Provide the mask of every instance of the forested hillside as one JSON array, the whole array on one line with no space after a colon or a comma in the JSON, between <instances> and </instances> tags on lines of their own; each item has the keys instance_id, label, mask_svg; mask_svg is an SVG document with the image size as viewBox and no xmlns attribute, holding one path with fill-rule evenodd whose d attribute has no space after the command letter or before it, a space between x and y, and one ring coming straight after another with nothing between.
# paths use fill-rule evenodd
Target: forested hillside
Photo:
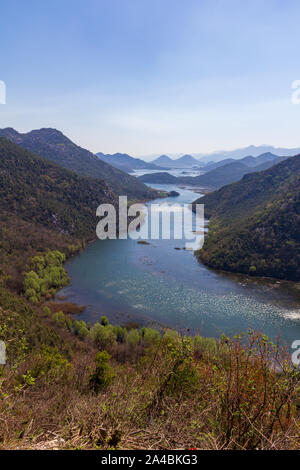
<instances>
[{"instance_id":1,"label":"forested hillside","mask_svg":"<svg viewBox=\"0 0 300 470\"><path fill-rule=\"evenodd\" d=\"M0 137L4 137L41 157L45 158L54 162L83 176L104 180L115 194L120 195L127 195L129 199L136 200L141 200L154 197L158 194L143 184L142 182L118 169L113 167L101 160L95 155L87 150L78 146L56 129L44 129L36 130L23 134L19 133L10 127L5 129L0 129Z\"/></svg>"},{"instance_id":2,"label":"forested hillside","mask_svg":"<svg viewBox=\"0 0 300 470\"><path fill-rule=\"evenodd\" d=\"M205 205L205 215L211 218L209 232L203 248L196 254L204 263L214 268L243 273L274 277L282 279L300 280L300 156L294 156L265 171L246 175L241 181L224 187L195 201Z\"/></svg>"},{"instance_id":3,"label":"forested hillside","mask_svg":"<svg viewBox=\"0 0 300 470\"><path fill-rule=\"evenodd\" d=\"M1 241L0 250L2 271L12 275L15 280L23 270L27 259L37 252L57 248L67 252L82 242L95 237L95 229L97 221L96 209L100 203L107 202L117 204L117 197L112 191L106 182L89 178L84 178L53 163L36 156L6 139L0 137L0 227Z\"/></svg>"}]
</instances>

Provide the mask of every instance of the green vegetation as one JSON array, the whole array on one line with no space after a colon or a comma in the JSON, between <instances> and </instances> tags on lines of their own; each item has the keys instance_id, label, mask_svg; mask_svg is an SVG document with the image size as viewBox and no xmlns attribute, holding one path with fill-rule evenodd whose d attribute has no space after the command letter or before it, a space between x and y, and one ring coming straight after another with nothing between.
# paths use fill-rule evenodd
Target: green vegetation
<instances>
[{"instance_id":1,"label":"green vegetation","mask_svg":"<svg viewBox=\"0 0 300 470\"><path fill-rule=\"evenodd\" d=\"M50 449L55 447L70 449L163 449L167 448L232 449L299 449L298 439L300 422L299 405L300 376L298 372L291 368L285 354L265 337L251 332L245 337L215 339L180 335L171 329L159 332L150 328L132 329L111 325L104 317L93 326L71 318L62 310L54 312L55 303L31 308L24 300L12 294L1 285L0 289L1 317L0 339L6 341L8 360L6 366L0 366L1 377L0 386L0 448Z\"/></svg>"},{"instance_id":2,"label":"green vegetation","mask_svg":"<svg viewBox=\"0 0 300 470\"><path fill-rule=\"evenodd\" d=\"M89 384L92 390L97 393L106 388L113 382L115 375L113 368L109 365L109 361L111 357L105 350L96 354L95 361L95 370L91 375L89 380Z\"/></svg>"},{"instance_id":3,"label":"green vegetation","mask_svg":"<svg viewBox=\"0 0 300 470\"><path fill-rule=\"evenodd\" d=\"M56 250L47 252L45 255L35 256L30 263L30 272L25 272L23 284L25 296L31 303L38 303L43 298L49 298L55 294L57 290L67 285L69 281L68 275L64 269L63 264L66 258L64 254Z\"/></svg>"},{"instance_id":4,"label":"green vegetation","mask_svg":"<svg viewBox=\"0 0 300 470\"><path fill-rule=\"evenodd\" d=\"M197 256L207 265L217 269L260 276L266 276L296 281L300 281L300 156L295 156L265 171L247 175L239 182L224 187L217 191L195 201L205 205L205 216L210 217L209 232L203 248L197 252Z\"/></svg>"},{"instance_id":5,"label":"green vegetation","mask_svg":"<svg viewBox=\"0 0 300 470\"><path fill-rule=\"evenodd\" d=\"M107 188L107 192L117 195L126 195L132 200L142 200L156 197L157 192L149 188L136 178L106 163L87 150L78 146L56 129L42 129L29 132L25 134L19 133L10 127L5 129L0 129L0 136L9 139L10 141L39 156L56 163L67 169L75 172L80 176L92 178L97 180L99 185Z\"/></svg>"},{"instance_id":6,"label":"green vegetation","mask_svg":"<svg viewBox=\"0 0 300 470\"><path fill-rule=\"evenodd\" d=\"M1 137L0 142L0 253L2 272L8 276L7 283L14 289L21 290L23 283L23 271L30 258L47 250L59 250L67 256L71 256L82 248L87 241L95 237L95 229L97 221L96 209L100 203L107 202L117 204L117 199L104 182L80 177L74 173L36 156Z\"/></svg>"},{"instance_id":7,"label":"green vegetation","mask_svg":"<svg viewBox=\"0 0 300 470\"><path fill-rule=\"evenodd\" d=\"M97 206L103 202L117 204L117 198L108 187L106 183L87 178L83 178L55 164L38 157L5 139L0 138L0 190L1 194L0 205L1 213L9 213L22 220L41 225L65 235L69 235L80 238L93 238L97 219L95 214Z\"/></svg>"}]
</instances>

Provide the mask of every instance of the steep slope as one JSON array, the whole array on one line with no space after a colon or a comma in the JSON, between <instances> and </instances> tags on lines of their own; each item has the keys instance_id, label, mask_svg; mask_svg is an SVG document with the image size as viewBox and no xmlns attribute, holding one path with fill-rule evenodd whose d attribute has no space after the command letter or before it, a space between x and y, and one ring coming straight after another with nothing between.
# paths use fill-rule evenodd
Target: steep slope
<instances>
[{"instance_id":1,"label":"steep slope","mask_svg":"<svg viewBox=\"0 0 300 470\"><path fill-rule=\"evenodd\" d=\"M36 130L23 134L19 133L11 128L0 129L0 137L5 137L17 144L41 157L45 158L54 162L83 176L104 180L108 183L112 190L118 195L126 195L131 199L142 199L155 197L156 192L146 187L142 182L102 161L98 157L87 150L78 146L56 129L44 129Z\"/></svg>"},{"instance_id":2,"label":"steep slope","mask_svg":"<svg viewBox=\"0 0 300 470\"><path fill-rule=\"evenodd\" d=\"M84 178L51 162L36 156L6 139L0 137L0 224L1 242L0 247L1 269L9 273L16 265L20 271L25 268L25 252L29 256L40 249L60 248L64 252L70 244L87 240L95 237L95 230L97 222L96 209L99 204L106 202L117 204L117 197L105 182L88 178Z\"/></svg>"},{"instance_id":3,"label":"steep slope","mask_svg":"<svg viewBox=\"0 0 300 470\"><path fill-rule=\"evenodd\" d=\"M205 204L205 216L211 218L209 234L205 241L204 247L196 254L202 261L213 268L262 276L267 276L298 281L300 280L300 156L296 156L287 159L265 171L248 174L239 182L226 186L215 192L198 199L195 203Z\"/></svg>"}]
</instances>

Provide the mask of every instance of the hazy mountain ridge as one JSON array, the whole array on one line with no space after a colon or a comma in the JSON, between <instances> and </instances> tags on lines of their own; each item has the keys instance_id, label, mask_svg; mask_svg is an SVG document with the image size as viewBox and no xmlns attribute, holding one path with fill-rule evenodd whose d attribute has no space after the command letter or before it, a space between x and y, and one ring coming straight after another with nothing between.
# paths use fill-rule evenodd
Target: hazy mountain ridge
<instances>
[{"instance_id":1,"label":"hazy mountain ridge","mask_svg":"<svg viewBox=\"0 0 300 470\"><path fill-rule=\"evenodd\" d=\"M277 156L285 156L287 157L296 155L300 153L300 147L291 148L279 147L275 147L271 145L249 145L249 146L241 148L230 150L220 150L212 152L204 153L190 153L191 156L196 159L198 165L203 165L209 163L214 163L218 162L222 160L229 159L235 160L243 158L250 155L254 157L267 153L271 153ZM159 155L151 154L153 155L146 155L139 157L146 161L150 161L152 162L160 158ZM175 161L180 158L182 154L171 153L168 155L162 155L168 157L171 161Z\"/></svg>"},{"instance_id":2,"label":"hazy mountain ridge","mask_svg":"<svg viewBox=\"0 0 300 470\"><path fill-rule=\"evenodd\" d=\"M256 157L249 155L239 159L229 158L222 160L218 162L210 162L203 166L204 171L209 171L225 165L231 163L233 163L238 162L250 167L254 167L267 162L275 160L279 157L278 156L269 152L260 155Z\"/></svg>"},{"instance_id":3,"label":"hazy mountain ridge","mask_svg":"<svg viewBox=\"0 0 300 470\"><path fill-rule=\"evenodd\" d=\"M172 159L166 155L162 155L151 162L153 164L169 168L187 168L192 167L196 165L200 165L198 160L197 160L193 157L190 155L186 154L176 159Z\"/></svg>"},{"instance_id":4,"label":"hazy mountain ridge","mask_svg":"<svg viewBox=\"0 0 300 470\"><path fill-rule=\"evenodd\" d=\"M205 162L212 161L217 162L226 158L240 159L246 156L250 155L256 157L262 154L269 153L279 156L283 156L287 157L299 154L300 152L300 147L293 148L275 147L271 145L263 145L257 146L253 145L249 145L249 146L242 148L231 150L218 151L210 153L202 154L192 154L201 162Z\"/></svg>"},{"instance_id":5,"label":"hazy mountain ridge","mask_svg":"<svg viewBox=\"0 0 300 470\"><path fill-rule=\"evenodd\" d=\"M209 171L201 175L192 177L193 176L184 176L176 177L166 172L147 174L139 177L141 181L147 183L186 184L196 186L211 187L209 188L217 189L225 185L239 180L248 173L264 170L281 161L286 157L279 157L275 156L271 157L271 154L264 154L256 158L252 157L251 162L252 166L248 166L240 160L221 165L221 163ZM254 163L259 163L254 167Z\"/></svg>"},{"instance_id":6,"label":"hazy mountain ridge","mask_svg":"<svg viewBox=\"0 0 300 470\"><path fill-rule=\"evenodd\" d=\"M96 155L103 161L123 171L130 172L134 170L141 169L158 170L163 168L154 164L144 161L138 158L135 158L127 154L120 153L112 154L103 154L102 152L98 152Z\"/></svg>"}]
</instances>

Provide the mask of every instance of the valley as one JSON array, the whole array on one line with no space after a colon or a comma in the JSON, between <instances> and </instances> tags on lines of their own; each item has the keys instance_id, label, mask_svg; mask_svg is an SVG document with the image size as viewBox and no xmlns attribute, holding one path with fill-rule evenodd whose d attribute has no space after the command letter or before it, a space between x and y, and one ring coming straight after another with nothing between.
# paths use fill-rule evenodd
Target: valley
<instances>
[{"instance_id":1,"label":"valley","mask_svg":"<svg viewBox=\"0 0 300 470\"><path fill-rule=\"evenodd\" d=\"M274 340L280 334L282 342L289 345L298 330L300 335L300 292L295 284L268 279L254 279L250 276L237 276L213 271L198 262L192 251L183 250L184 243L177 240L149 240L150 244L140 245L134 239L97 241L90 245L84 252L67 262L66 267L72 284L61 291L62 299L87 306L80 318L93 322L103 313L107 314L111 322L124 324L128 321L134 321L139 324L171 326L181 332L187 328L204 336L220 337L224 333L231 335L251 328L263 331ZM179 192L179 197L151 201L150 203L190 203L200 196L191 189L182 189L175 185L154 185L155 189Z\"/></svg>"}]
</instances>

